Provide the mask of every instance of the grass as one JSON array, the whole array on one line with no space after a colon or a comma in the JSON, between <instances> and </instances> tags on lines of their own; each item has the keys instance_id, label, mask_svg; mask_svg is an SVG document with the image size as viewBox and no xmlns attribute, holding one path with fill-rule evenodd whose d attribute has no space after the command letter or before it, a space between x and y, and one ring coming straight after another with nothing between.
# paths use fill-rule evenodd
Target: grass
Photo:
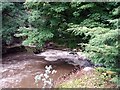
<instances>
[{"instance_id":1,"label":"grass","mask_svg":"<svg viewBox=\"0 0 120 90\"><path fill-rule=\"evenodd\" d=\"M72 75L70 79L68 80L64 80L64 82L63 82L58 85L57 84L57 88L112 88L116 87L116 85L110 82L105 78L107 77L103 77L103 75L97 71L95 70L91 72L85 72L82 74L78 74L80 73Z\"/></svg>"}]
</instances>

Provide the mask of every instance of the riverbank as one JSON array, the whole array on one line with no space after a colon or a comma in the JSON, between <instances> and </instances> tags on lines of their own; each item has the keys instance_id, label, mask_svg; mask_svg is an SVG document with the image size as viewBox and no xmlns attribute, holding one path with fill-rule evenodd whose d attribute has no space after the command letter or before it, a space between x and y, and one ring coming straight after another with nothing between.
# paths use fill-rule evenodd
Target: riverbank
<instances>
[{"instance_id":1,"label":"riverbank","mask_svg":"<svg viewBox=\"0 0 120 90\"><path fill-rule=\"evenodd\" d=\"M58 82L55 87L58 88L117 88L117 85L115 83L111 82L110 81L111 78L109 77L110 78L105 78L102 73L99 72L95 69L93 69L88 71L82 70L78 71L75 73L71 74L69 78L61 79L61 81L58 81Z\"/></svg>"}]
</instances>

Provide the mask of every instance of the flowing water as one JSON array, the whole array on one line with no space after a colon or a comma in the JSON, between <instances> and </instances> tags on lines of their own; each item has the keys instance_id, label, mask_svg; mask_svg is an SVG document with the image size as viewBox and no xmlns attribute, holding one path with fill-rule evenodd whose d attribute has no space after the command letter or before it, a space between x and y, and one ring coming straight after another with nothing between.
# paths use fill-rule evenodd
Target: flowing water
<instances>
[{"instance_id":1,"label":"flowing water","mask_svg":"<svg viewBox=\"0 0 120 90\"><path fill-rule=\"evenodd\" d=\"M45 67L46 65L50 65L50 63L53 67L53 69L57 70L57 74L56 72L53 76L50 77L55 81L60 77L71 72L72 69L73 71L74 66L70 65L67 65L69 64L63 62L59 63L52 63L45 61L42 57L38 57L33 54L25 52L19 52L21 53L16 53L10 54L3 56L2 61L2 66L0 68L0 72L2 75L2 77L0 77L0 88L38 88L42 87L42 83L40 82L39 81L39 86L36 86L35 82L34 77L39 74L44 72L45 71Z\"/></svg>"}]
</instances>

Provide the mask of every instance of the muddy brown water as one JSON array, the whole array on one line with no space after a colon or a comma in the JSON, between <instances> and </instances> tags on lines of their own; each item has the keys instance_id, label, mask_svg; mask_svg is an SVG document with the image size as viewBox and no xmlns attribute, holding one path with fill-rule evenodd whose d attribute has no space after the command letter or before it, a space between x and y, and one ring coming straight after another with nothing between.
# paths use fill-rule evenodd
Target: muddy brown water
<instances>
[{"instance_id":1,"label":"muddy brown water","mask_svg":"<svg viewBox=\"0 0 120 90\"><path fill-rule=\"evenodd\" d=\"M64 75L69 73L73 70L74 66L68 64L63 62L59 63L54 63L56 64L52 63L46 62L43 58L35 56L34 54L25 52L19 52L21 53L16 53L5 55L2 59L2 66L0 68L0 72L2 75L2 77L0 77L0 88L41 88L42 86L42 82L39 82L39 86L38 87L35 83L34 77L39 74L44 72L45 70L45 66L48 65L52 65L53 67L53 69L57 70L57 74L56 72L53 76L50 77L55 81L59 79L58 78Z\"/></svg>"}]
</instances>

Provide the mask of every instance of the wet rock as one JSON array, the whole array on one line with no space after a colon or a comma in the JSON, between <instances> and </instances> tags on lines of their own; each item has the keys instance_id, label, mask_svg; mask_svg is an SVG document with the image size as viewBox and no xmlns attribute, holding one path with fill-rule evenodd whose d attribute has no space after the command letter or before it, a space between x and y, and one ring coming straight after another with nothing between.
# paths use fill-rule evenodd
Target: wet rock
<instances>
[{"instance_id":1,"label":"wet rock","mask_svg":"<svg viewBox=\"0 0 120 90\"><path fill-rule=\"evenodd\" d=\"M50 50L46 50L46 51L39 54L36 54L36 56L40 56L45 58L46 61L53 62L58 62L58 63L62 61L67 62L69 64L71 64L75 66L80 66L81 68L88 67L92 67L93 65L89 59L88 60L86 56L85 58L85 54L84 56L81 52L77 52L73 51L72 52L59 50L55 50L49 49Z\"/></svg>"},{"instance_id":2,"label":"wet rock","mask_svg":"<svg viewBox=\"0 0 120 90\"><path fill-rule=\"evenodd\" d=\"M91 67L86 67L82 70L85 71L87 71L85 72L90 71L94 69Z\"/></svg>"},{"instance_id":3,"label":"wet rock","mask_svg":"<svg viewBox=\"0 0 120 90\"><path fill-rule=\"evenodd\" d=\"M95 64L95 67L107 67L103 64L99 63L100 64Z\"/></svg>"}]
</instances>

